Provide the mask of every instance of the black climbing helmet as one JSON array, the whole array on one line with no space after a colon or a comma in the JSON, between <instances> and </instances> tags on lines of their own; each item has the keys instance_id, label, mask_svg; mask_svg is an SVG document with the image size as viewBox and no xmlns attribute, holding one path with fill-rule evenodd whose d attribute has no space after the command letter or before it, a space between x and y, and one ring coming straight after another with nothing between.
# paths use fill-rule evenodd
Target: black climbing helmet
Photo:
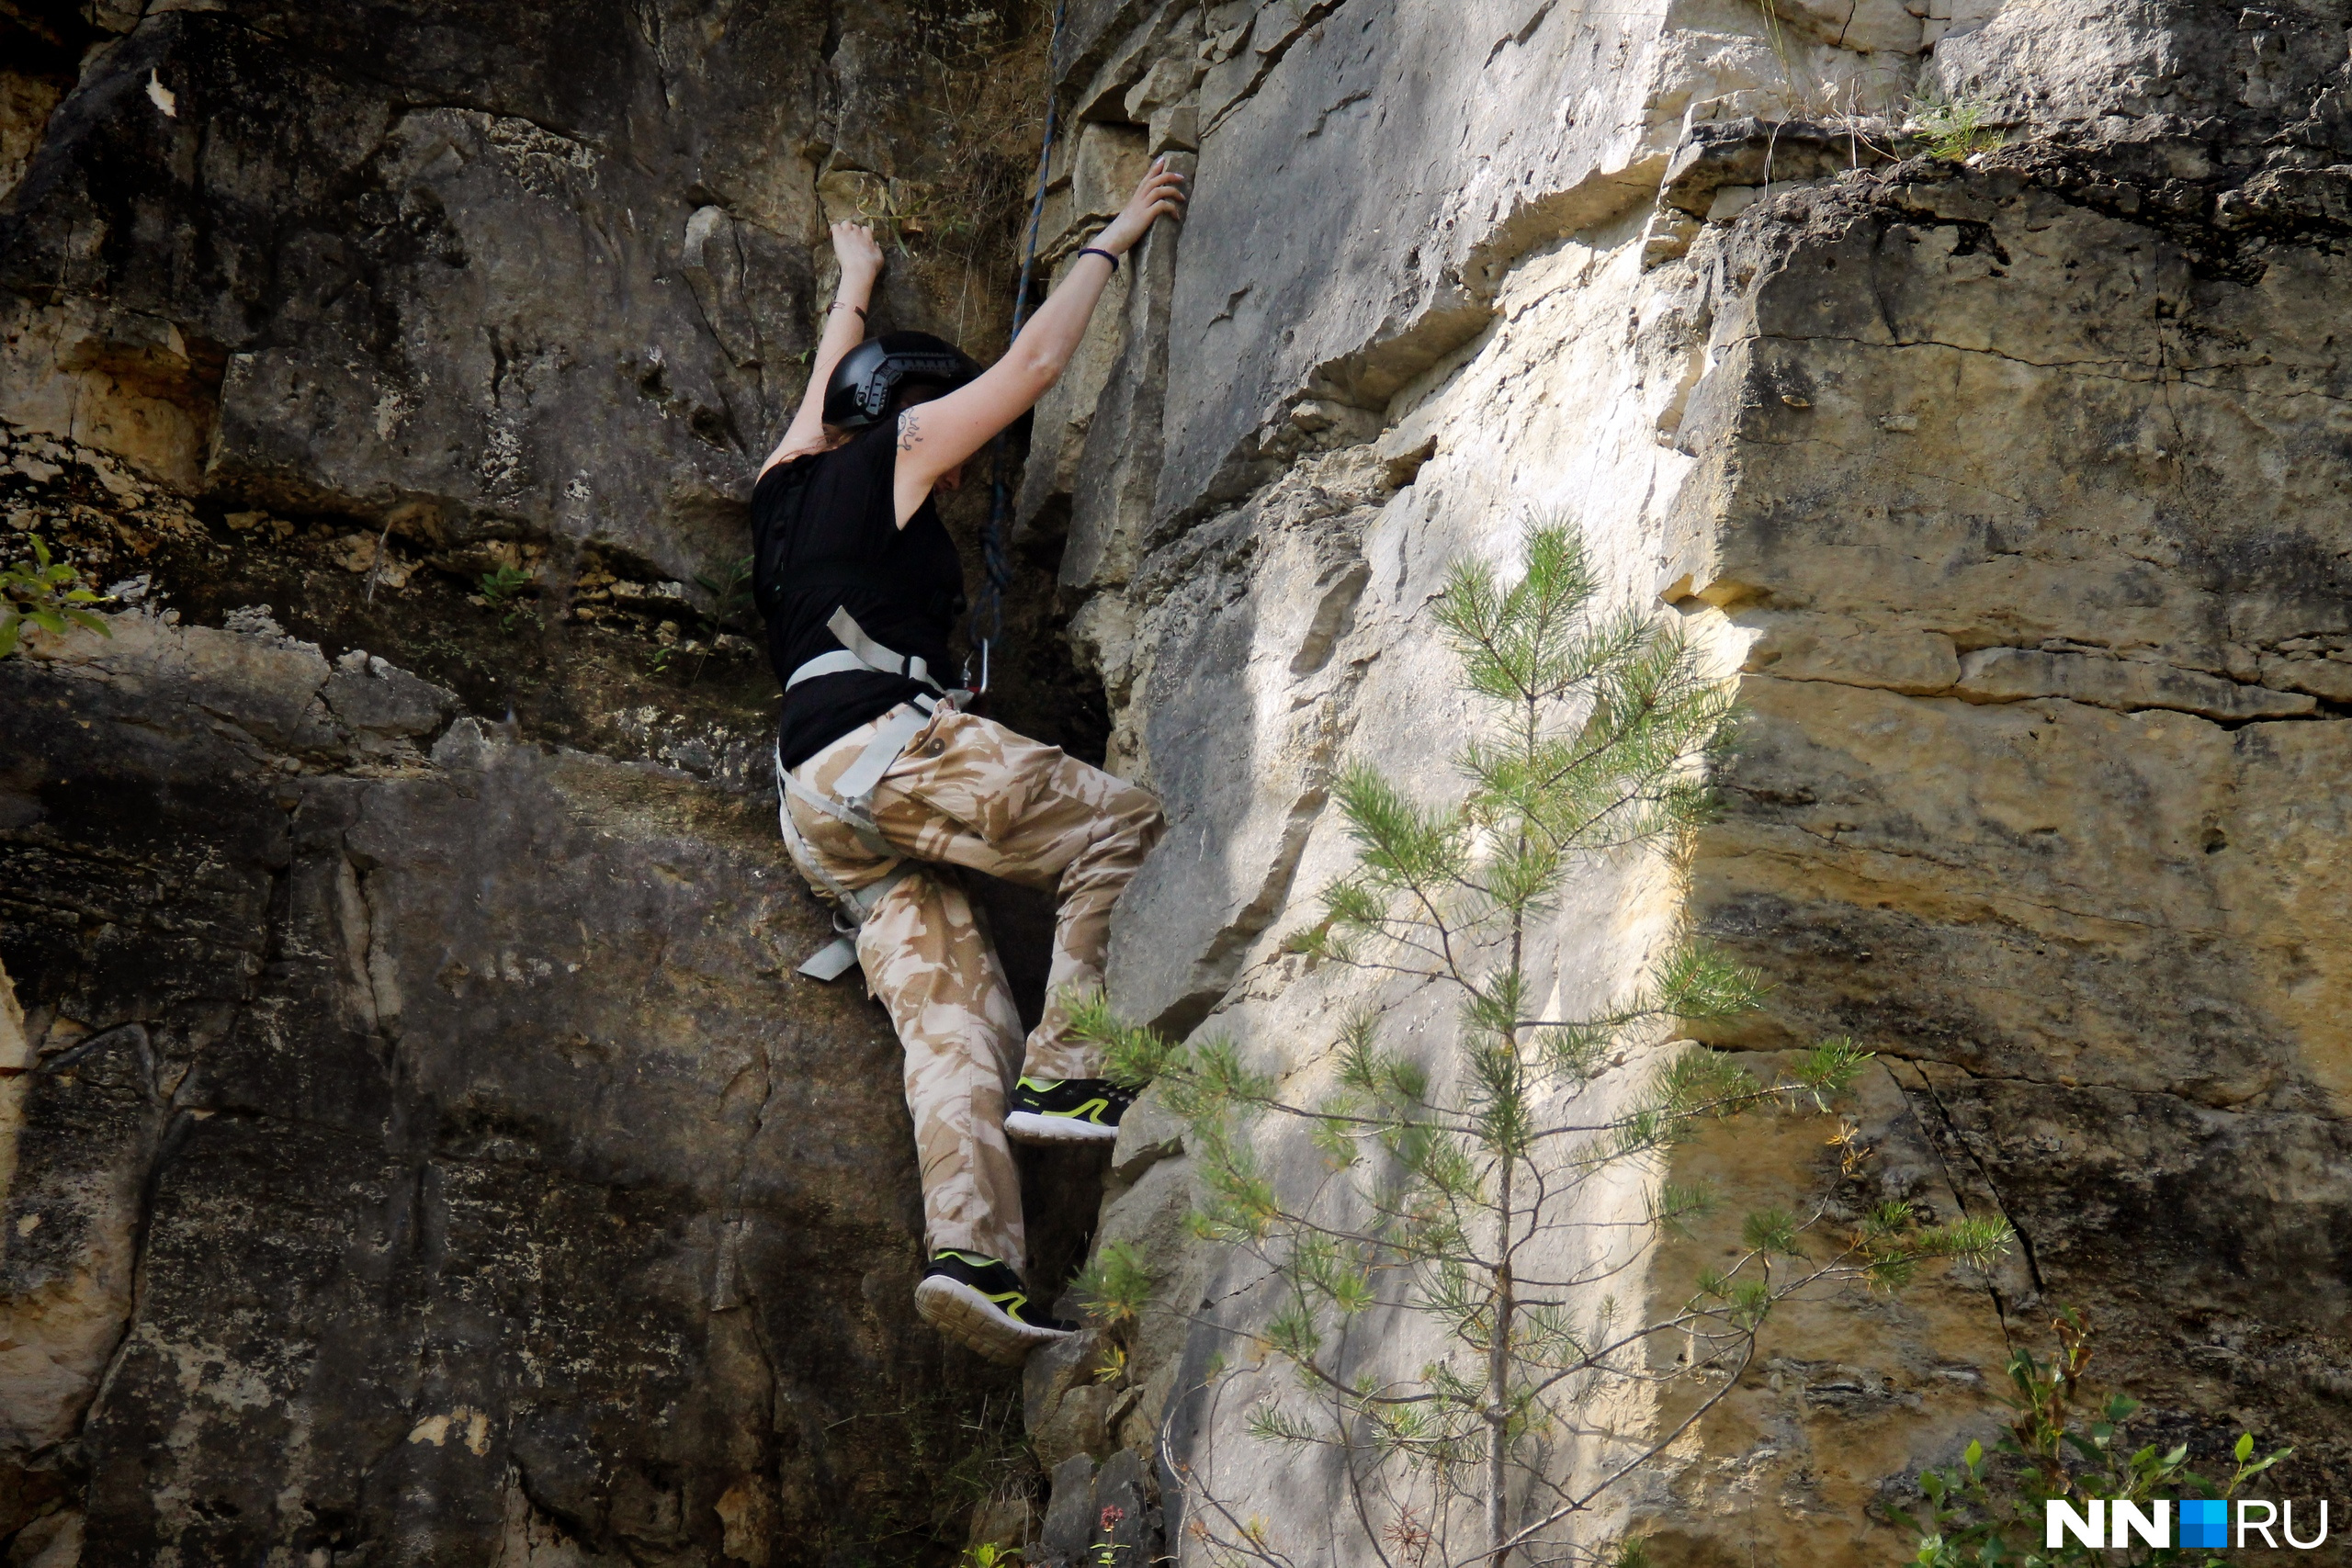
<instances>
[{"instance_id":1,"label":"black climbing helmet","mask_svg":"<svg viewBox=\"0 0 2352 1568\"><path fill-rule=\"evenodd\" d=\"M846 430L863 429L881 420L893 409L903 388L918 385L936 387L945 393L967 384L980 374L980 367L953 345L926 333L890 333L864 341L843 356L833 371L825 392L821 419L825 424Z\"/></svg>"}]
</instances>

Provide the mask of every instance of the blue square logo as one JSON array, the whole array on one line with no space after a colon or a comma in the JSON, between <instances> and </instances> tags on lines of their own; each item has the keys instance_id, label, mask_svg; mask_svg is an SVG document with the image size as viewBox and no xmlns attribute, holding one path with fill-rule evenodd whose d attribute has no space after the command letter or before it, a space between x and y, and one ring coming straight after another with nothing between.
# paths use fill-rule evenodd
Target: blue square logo
<instances>
[{"instance_id":1,"label":"blue square logo","mask_svg":"<svg viewBox=\"0 0 2352 1568\"><path fill-rule=\"evenodd\" d=\"M2178 1545L2183 1548L2222 1549L2227 1548L2228 1504L2221 1499L2184 1499L2177 1502Z\"/></svg>"}]
</instances>

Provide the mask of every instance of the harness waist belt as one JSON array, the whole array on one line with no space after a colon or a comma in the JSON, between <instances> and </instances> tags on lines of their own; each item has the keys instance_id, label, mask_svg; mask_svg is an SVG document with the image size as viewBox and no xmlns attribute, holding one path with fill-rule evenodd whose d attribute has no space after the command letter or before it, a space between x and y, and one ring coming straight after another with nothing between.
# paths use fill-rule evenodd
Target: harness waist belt
<instances>
[{"instance_id":1,"label":"harness waist belt","mask_svg":"<svg viewBox=\"0 0 2352 1568\"><path fill-rule=\"evenodd\" d=\"M926 660L920 656L903 656L869 637L844 606L837 609L827 624L827 630L844 645L842 650L818 656L795 668L786 682L787 691L807 680L831 674L865 671L903 676L931 688L935 694L946 691L930 672Z\"/></svg>"}]
</instances>

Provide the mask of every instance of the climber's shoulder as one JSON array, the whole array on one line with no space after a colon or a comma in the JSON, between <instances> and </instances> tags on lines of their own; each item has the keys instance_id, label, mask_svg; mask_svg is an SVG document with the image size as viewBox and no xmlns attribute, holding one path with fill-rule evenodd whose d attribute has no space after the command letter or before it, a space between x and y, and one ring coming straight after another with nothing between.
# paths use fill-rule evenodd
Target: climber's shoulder
<instances>
[{"instance_id":1,"label":"climber's shoulder","mask_svg":"<svg viewBox=\"0 0 2352 1568\"><path fill-rule=\"evenodd\" d=\"M893 446L887 423L820 451L805 453L764 468L755 484L750 508L753 533L757 539L790 540L795 554L812 549L821 554L855 553L871 546L874 536L895 532L890 513Z\"/></svg>"}]
</instances>

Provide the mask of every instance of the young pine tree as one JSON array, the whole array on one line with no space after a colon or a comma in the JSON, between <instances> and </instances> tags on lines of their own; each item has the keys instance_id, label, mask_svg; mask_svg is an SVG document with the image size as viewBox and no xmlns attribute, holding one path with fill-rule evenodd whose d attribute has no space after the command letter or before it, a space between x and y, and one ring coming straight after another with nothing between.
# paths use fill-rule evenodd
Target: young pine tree
<instances>
[{"instance_id":1,"label":"young pine tree","mask_svg":"<svg viewBox=\"0 0 2352 1568\"><path fill-rule=\"evenodd\" d=\"M1194 1227L1262 1258L1280 1300L1261 1340L1296 1372L1295 1396L1259 1406L1251 1426L1266 1440L1340 1452L1360 1528L1374 1554L1421 1568L1509 1568L1592 1556L1587 1513L1734 1387L1773 1303L1807 1286L1850 1278L1892 1284L1929 1257L1989 1261L2007 1238L1995 1224L1920 1227L1897 1205L1826 1243L1827 1210L1747 1215L1743 1252L1674 1312L1629 1321L1608 1292L1611 1279L1636 1280L1648 1250L1712 1202L1704 1189L1662 1184L1662 1154L1712 1121L1773 1106L1826 1109L1868 1060L1850 1042L1826 1041L1772 1083L1699 1046L1660 1051L1678 1021L1736 1015L1757 1004L1759 980L1693 941L1679 943L1633 991L1589 1016L1544 1017L1538 953L1560 894L1579 872L1634 851L1672 855L1711 812L1707 769L1735 715L1735 697L1671 617L1599 607L1600 582L1569 529L1535 525L1524 536L1525 572L1508 585L1483 562L1456 566L1435 615L1489 717L1454 759L1468 788L1454 805L1423 805L1368 765L1346 772L1334 796L1357 849L1355 867L1323 893L1323 919L1292 941L1295 951L1367 976L1436 981L1458 1000L1456 1041L1435 1061L1385 1048L1370 1009L1347 1021L1335 1044L1336 1089L1317 1104L1296 1103L1223 1042L1178 1046L1091 1006L1081 1026L1109 1047L1114 1073L1136 1084L1153 1079L1182 1117L1208 1195ZM1704 1370L1712 1389L1668 1434L1577 1465L1558 1457L1605 1395ZM1220 1560L1286 1563L1266 1520L1239 1521L1194 1477L1191 1532ZM1333 1178L1295 1192L1261 1168L1264 1133L1283 1124L1311 1137ZM1142 1309L1139 1259L1112 1248L1091 1271L1098 1313L1114 1321ZM1443 1349L1411 1377L1373 1371L1401 1314L1435 1325ZM1662 1060L1632 1093L1603 1071L1645 1051ZM1617 1198L1630 1187L1649 1191L1646 1213L1629 1228Z\"/></svg>"}]
</instances>

